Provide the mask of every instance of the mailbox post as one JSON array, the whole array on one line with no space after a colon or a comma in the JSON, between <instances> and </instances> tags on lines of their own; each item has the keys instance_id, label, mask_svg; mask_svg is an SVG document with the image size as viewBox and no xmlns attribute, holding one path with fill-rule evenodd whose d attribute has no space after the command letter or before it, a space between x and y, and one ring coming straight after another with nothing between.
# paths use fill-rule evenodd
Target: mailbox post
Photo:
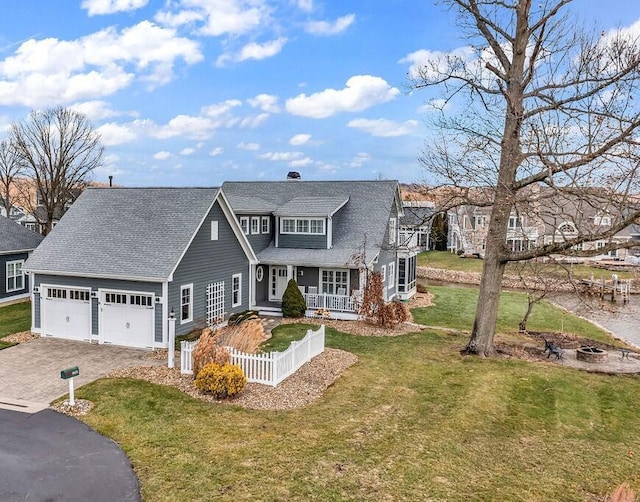
<instances>
[{"instance_id":1,"label":"mailbox post","mask_svg":"<svg viewBox=\"0 0 640 502\"><path fill-rule=\"evenodd\" d=\"M73 366L75 367L68 368L61 371L60 375L63 380L68 380L69 384L69 406L75 406L74 387L74 377L79 375L79 366Z\"/></svg>"}]
</instances>

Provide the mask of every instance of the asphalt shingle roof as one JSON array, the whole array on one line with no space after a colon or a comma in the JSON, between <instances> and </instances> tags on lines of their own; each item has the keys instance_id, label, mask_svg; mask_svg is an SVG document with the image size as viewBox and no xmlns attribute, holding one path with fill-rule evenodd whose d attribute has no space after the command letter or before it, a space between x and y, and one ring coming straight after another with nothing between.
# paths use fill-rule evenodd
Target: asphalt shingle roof
<instances>
[{"instance_id":1,"label":"asphalt shingle roof","mask_svg":"<svg viewBox=\"0 0 640 502\"><path fill-rule=\"evenodd\" d=\"M328 217L334 213L348 201L348 197L296 197L279 207L273 212L277 216L307 216Z\"/></svg>"},{"instance_id":2,"label":"asphalt shingle roof","mask_svg":"<svg viewBox=\"0 0 640 502\"><path fill-rule=\"evenodd\" d=\"M400 204L398 188L398 181L307 181L255 182L225 182L222 188L235 212L238 205L254 198L261 201L268 201L278 208L276 212L281 213L283 207L299 206L297 200L328 200L330 206L338 207L338 201L349 201L333 217L333 249L325 249L275 248L273 243L257 255L260 262L277 264L334 266L343 267L352 261L355 254L361 251L366 240L366 261L372 260L383 245L383 241L388 225L389 217L393 204Z\"/></svg>"},{"instance_id":3,"label":"asphalt shingle roof","mask_svg":"<svg viewBox=\"0 0 640 502\"><path fill-rule=\"evenodd\" d=\"M169 277L214 200L220 188L88 188L74 203L61 220L25 264L26 270L79 275L116 277L132 279L165 280Z\"/></svg>"},{"instance_id":4,"label":"asphalt shingle roof","mask_svg":"<svg viewBox=\"0 0 640 502\"><path fill-rule=\"evenodd\" d=\"M8 218L0 216L0 254L6 254L15 251L29 251L34 249L43 241L43 236L16 223Z\"/></svg>"}]
</instances>

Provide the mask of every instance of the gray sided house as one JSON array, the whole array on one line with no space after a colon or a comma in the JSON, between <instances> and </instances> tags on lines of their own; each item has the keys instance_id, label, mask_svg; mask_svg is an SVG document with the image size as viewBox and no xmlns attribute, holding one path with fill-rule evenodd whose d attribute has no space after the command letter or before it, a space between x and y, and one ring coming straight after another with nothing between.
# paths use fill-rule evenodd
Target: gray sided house
<instances>
[{"instance_id":1,"label":"gray sided house","mask_svg":"<svg viewBox=\"0 0 640 502\"><path fill-rule=\"evenodd\" d=\"M415 292L415 267L409 266L408 261L416 252L398 248L399 220L403 213L398 181L309 181L289 180L280 182L226 182L222 186L243 231L258 259L252 270L253 284L251 302L252 306L266 313L279 311L283 293L290 279L295 279L306 301L309 315L320 309L331 311L333 317L356 318L357 298L362 294L367 275L366 270L382 273L385 299L408 298Z\"/></svg>"},{"instance_id":2,"label":"gray sided house","mask_svg":"<svg viewBox=\"0 0 640 502\"><path fill-rule=\"evenodd\" d=\"M0 215L0 304L11 301L30 298L30 281L23 268L25 261L32 252L42 241L42 236L25 228L6 217Z\"/></svg>"},{"instance_id":3,"label":"gray sided house","mask_svg":"<svg viewBox=\"0 0 640 502\"><path fill-rule=\"evenodd\" d=\"M198 327L222 322L229 314L249 309L251 272L255 257L233 214L225 197L219 188L88 188L78 199L24 265L33 280L32 330L48 336L138 347L167 347L169 317L172 312L176 317L176 335L184 334Z\"/></svg>"}]
</instances>

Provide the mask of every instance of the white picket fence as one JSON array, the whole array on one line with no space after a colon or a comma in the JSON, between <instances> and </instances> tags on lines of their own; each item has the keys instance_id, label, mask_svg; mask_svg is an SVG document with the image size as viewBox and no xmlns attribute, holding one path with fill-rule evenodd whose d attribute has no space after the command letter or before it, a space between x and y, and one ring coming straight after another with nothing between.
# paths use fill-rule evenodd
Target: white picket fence
<instances>
[{"instance_id":1,"label":"white picket fence","mask_svg":"<svg viewBox=\"0 0 640 502\"><path fill-rule=\"evenodd\" d=\"M248 382L260 383L273 386L277 385L307 362L324 351L325 341L325 326L321 325L317 331L308 330L304 338L299 341L293 341L285 352L273 352L262 354L247 354L230 347L228 349L231 356L231 363L241 367L246 377ZM192 374L192 353L198 341L191 342L181 341L181 374Z\"/></svg>"}]
</instances>

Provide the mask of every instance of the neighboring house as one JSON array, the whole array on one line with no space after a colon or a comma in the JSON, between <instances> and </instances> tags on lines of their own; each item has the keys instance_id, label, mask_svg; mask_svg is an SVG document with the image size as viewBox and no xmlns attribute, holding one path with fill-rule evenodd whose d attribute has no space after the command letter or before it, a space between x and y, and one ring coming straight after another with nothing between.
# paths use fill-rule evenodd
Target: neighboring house
<instances>
[{"instance_id":1,"label":"neighboring house","mask_svg":"<svg viewBox=\"0 0 640 502\"><path fill-rule=\"evenodd\" d=\"M508 249L515 252L527 250L535 246L564 242L579 235L593 235L594 239L575 246L576 251L596 250L605 246L609 240L595 238L598 234L612 225L618 216L606 197L594 190L593 197L588 200L575 198L561 194L556 194L540 189L533 203L526 209L513 209L508 222L506 244ZM452 252L457 252L467 254L484 255L492 206L461 205L448 211L448 249ZM613 235L612 241L621 244L640 237L634 224ZM606 253L593 255L592 259L614 258L623 260L630 253L630 249L618 249Z\"/></svg>"},{"instance_id":2,"label":"neighboring house","mask_svg":"<svg viewBox=\"0 0 640 502\"><path fill-rule=\"evenodd\" d=\"M168 347L168 317L173 313L176 317L176 335L184 334L196 328L218 323L231 313L247 310L250 305L251 276L256 258L232 213L225 197L219 188L88 188L77 200L29 259L24 267L33 279L32 331L48 336L138 347Z\"/></svg>"},{"instance_id":3,"label":"neighboring house","mask_svg":"<svg viewBox=\"0 0 640 502\"><path fill-rule=\"evenodd\" d=\"M23 265L28 256L42 241L42 236L24 228L6 217L0 217L0 304L15 300L29 298L30 292L30 282L23 269Z\"/></svg>"},{"instance_id":4,"label":"neighboring house","mask_svg":"<svg viewBox=\"0 0 640 502\"><path fill-rule=\"evenodd\" d=\"M382 274L384 296L388 300L396 298L408 298L415 293L415 249L398 247L399 219L404 213L398 183L394 181L309 181L289 180L278 182L225 182L223 189L258 260L254 268L251 303L254 307L264 312L279 312L283 293L290 279L295 279L303 294L310 315L318 309L330 310L332 317L356 319L357 302L363 291L368 271L376 271Z\"/></svg>"},{"instance_id":5,"label":"neighboring house","mask_svg":"<svg viewBox=\"0 0 640 502\"><path fill-rule=\"evenodd\" d=\"M431 249L431 233L432 221L435 214L435 203L428 201L403 200L404 214L400 219L400 233L399 242L401 246L418 249L424 251Z\"/></svg>"}]
</instances>

